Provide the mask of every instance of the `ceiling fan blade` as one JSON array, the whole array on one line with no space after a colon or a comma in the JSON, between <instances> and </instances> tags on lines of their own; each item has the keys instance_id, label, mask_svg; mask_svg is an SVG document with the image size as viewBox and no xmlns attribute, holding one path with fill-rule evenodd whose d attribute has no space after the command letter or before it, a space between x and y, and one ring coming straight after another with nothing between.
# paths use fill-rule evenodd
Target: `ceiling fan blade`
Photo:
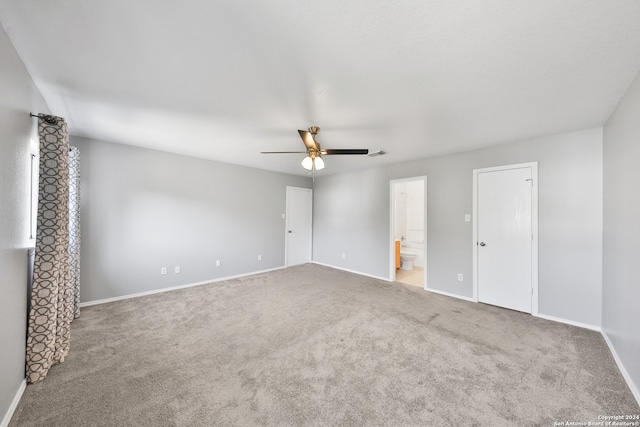
<instances>
[{"instance_id":1,"label":"ceiling fan blade","mask_svg":"<svg viewBox=\"0 0 640 427\"><path fill-rule=\"evenodd\" d=\"M368 149L323 149L321 153L324 155L367 155L369 151Z\"/></svg>"},{"instance_id":2,"label":"ceiling fan blade","mask_svg":"<svg viewBox=\"0 0 640 427\"><path fill-rule=\"evenodd\" d=\"M313 137L312 133L308 131L298 130L299 133L306 147L309 149L317 151L318 147L316 142Z\"/></svg>"},{"instance_id":3,"label":"ceiling fan blade","mask_svg":"<svg viewBox=\"0 0 640 427\"><path fill-rule=\"evenodd\" d=\"M262 151L261 154L307 154L307 152L293 151Z\"/></svg>"}]
</instances>

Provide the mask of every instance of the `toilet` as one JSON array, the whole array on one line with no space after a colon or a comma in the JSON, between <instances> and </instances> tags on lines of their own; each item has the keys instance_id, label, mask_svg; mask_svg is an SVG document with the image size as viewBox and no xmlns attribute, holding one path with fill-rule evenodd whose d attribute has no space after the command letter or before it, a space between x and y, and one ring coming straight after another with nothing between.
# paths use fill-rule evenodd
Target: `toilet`
<instances>
[{"instance_id":1,"label":"toilet","mask_svg":"<svg viewBox=\"0 0 640 427\"><path fill-rule=\"evenodd\" d=\"M415 259L417 254L404 251L401 251L400 254L401 263L401 267L399 267L403 270L413 270L414 259Z\"/></svg>"},{"instance_id":2,"label":"toilet","mask_svg":"<svg viewBox=\"0 0 640 427\"><path fill-rule=\"evenodd\" d=\"M407 270L414 270L414 261L417 267L423 268L424 246L424 231L420 229L409 229L406 244L402 245L400 253L401 265L400 269Z\"/></svg>"}]
</instances>

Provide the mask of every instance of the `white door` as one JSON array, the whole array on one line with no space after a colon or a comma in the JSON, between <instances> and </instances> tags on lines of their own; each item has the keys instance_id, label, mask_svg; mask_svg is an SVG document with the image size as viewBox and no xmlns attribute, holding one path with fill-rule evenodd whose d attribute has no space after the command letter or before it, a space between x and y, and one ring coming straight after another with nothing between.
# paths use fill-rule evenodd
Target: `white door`
<instances>
[{"instance_id":1,"label":"white door","mask_svg":"<svg viewBox=\"0 0 640 427\"><path fill-rule=\"evenodd\" d=\"M312 233L312 190L306 188L286 187L286 241L285 245L286 255L286 266L291 266L311 262Z\"/></svg>"},{"instance_id":2,"label":"white door","mask_svg":"<svg viewBox=\"0 0 640 427\"><path fill-rule=\"evenodd\" d=\"M499 170L479 171L476 176L477 266L477 293L478 301L528 313L532 313L532 298L533 292L532 269L533 240L532 197L533 178L531 167L516 168Z\"/></svg>"}]
</instances>

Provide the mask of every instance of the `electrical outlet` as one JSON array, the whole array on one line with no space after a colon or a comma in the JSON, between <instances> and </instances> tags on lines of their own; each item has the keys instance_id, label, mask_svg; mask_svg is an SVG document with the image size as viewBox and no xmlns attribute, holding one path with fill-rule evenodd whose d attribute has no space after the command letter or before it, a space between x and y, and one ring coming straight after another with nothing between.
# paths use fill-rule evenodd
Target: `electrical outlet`
<instances>
[{"instance_id":1,"label":"electrical outlet","mask_svg":"<svg viewBox=\"0 0 640 427\"><path fill-rule=\"evenodd\" d=\"M461 274L458 274L458 281L461 281L462 283L463 279L463 274L459 273Z\"/></svg>"},{"instance_id":2,"label":"electrical outlet","mask_svg":"<svg viewBox=\"0 0 640 427\"><path fill-rule=\"evenodd\" d=\"M166 267L162 267L161 269L161 273L159 274L163 275L166 275L167 273L167 269Z\"/></svg>"},{"instance_id":3,"label":"electrical outlet","mask_svg":"<svg viewBox=\"0 0 640 427\"><path fill-rule=\"evenodd\" d=\"M261 261L262 260L262 256L260 253L258 256L258 261Z\"/></svg>"},{"instance_id":4,"label":"electrical outlet","mask_svg":"<svg viewBox=\"0 0 640 427\"><path fill-rule=\"evenodd\" d=\"M177 274L181 272L181 270L180 266L175 266L174 271Z\"/></svg>"},{"instance_id":5,"label":"electrical outlet","mask_svg":"<svg viewBox=\"0 0 640 427\"><path fill-rule=\"evenodd\" d=\"M342 255L342 259L346 259L346 253L342 253L341 257Z\"/></svg>"},{"instance_id":6,"label":"electrical outlet","mask_svg":"<svg viewBox=\"0 0 640 427\"><path fill-rule=\"evenodd\" d=\"M285 215L283 212L281 216L282 216L282 219L285 219Z\"/></svg>"},{"instance_id":7,"label":"electrical outlet","mask_svg":"<svg viewBox=\"0 0 640 427\"><path fill-rule=\"evenodd\" d=\"M221 265L221 261L220 260L216 260L216 267L219 267Z\"/></svg>"}]
</instances>

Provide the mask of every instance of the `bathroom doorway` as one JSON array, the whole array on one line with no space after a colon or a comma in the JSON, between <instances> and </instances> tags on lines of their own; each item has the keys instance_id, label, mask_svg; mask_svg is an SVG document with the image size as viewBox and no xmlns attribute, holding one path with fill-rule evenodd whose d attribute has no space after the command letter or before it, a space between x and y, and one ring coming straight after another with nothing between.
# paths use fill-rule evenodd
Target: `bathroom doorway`
<instances>
[{"instance_id":1,"label":"bathroom doorway","mask_svg":"<svg viewBox=\"0 0 640 427\"><path fill-rule=\"evenodd\" d=\"M426 241L426 225L427 177L423 176L390 181L390 209L391 227L390 234L391 238L390 247L390 280L421 287L426 289L427 248Z\"/></svg>"}]
</instances>

